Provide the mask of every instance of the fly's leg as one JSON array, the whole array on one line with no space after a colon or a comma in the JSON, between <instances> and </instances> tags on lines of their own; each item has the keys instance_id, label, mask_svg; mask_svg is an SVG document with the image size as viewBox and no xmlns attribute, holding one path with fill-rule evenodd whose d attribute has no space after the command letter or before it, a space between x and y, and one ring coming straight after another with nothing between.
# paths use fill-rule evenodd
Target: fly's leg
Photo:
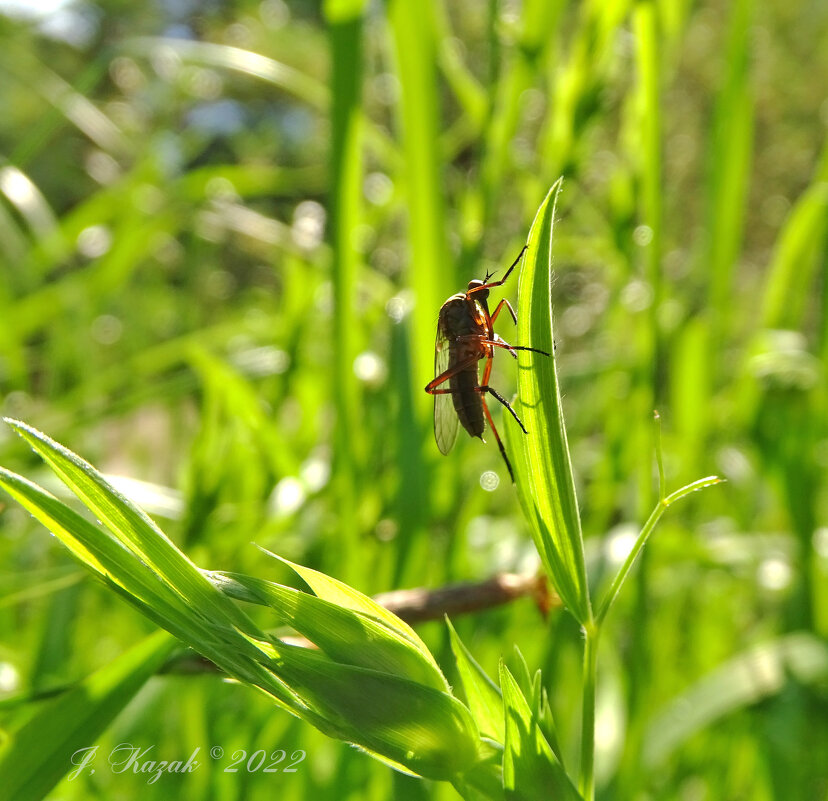
<instances>
[{"instance_id":1,"label":"fly's leg","mask_svg":"<svg viewBox=\"0 0 828 801\"><path fill-rule=\"evenodd\" d=\"M482 393L490 393L510 412L524 433L528 433L522 422L508 401L489 385L489 379L491 374L493 362L493 359L490 355L485 367L481 383L476 390ZM485 398L482 398L485 407Z\"/></svg>"},{"instance_id":2,"label":"fly's leg","mask_svg":"<svg viewBox=\"0 0 828 801\"><path fill-rule=\"evenodd\" d=\"M517 359L517 351L522 350L527 350L533 353L539 353L545 356L549 355L546 351L539 348L531 348L526 345L511 345L502 338L499 334L495 334L494 339L487 339L481 340L482 344L487 345L493 345L497 348L502 348L510 353Z\"/></svg>"},{"instance_id":3,"label":"fly's leg","mask_svg":"<svg viewBox=\"0 0 828 801\"><path fill-rule=\"evenodd\" d=\"M515 483L515 479L512 467L493 421L486 402L485 397L481 397L482 404L484 413L491 429L495 437L497 443L513 484Z\"/></svg>"},{"instance_id":4,"label":"fly's leg","mask_svg":"<svg viewBox=\"0 0 828 801\"><path fill-rule=\"evenodd\" d=\"M490 316L490 321L493 325L497 317L503 307L506 306L510 313L515 324L517 324L517 318L514 310L509 301L504 297L498 304L494 311Z\"/></svg>"},{"instance_id":5,"label":"fly's leg","mask_svg":"<svg viewBox=\"0 0 828 801\"><path fill-rule=\"evenodd\" d=\"M493 364L493 351L490 351L484 368L482 380L480 384L479 388L481 388L488 385L492 370Z\"/></svg>"},{"instance_id":6,"label":"fly's leg","mask_svg":"<svg viewBox=\"0 0 828 801\"><path fill-rule=\"evenodd\" d=\"M548 356L550 355L549 353L540 349L527 346L521 346L511 345L502 341L497 341L497 340L491 343L498 347L501 347L511 351L524 351L533 352Z\"/></svg>"},{"instance_id":7,"label":"fly's leg","mask_svg":"<svg viewBox=\"0 0 828 801\"><path fill-rule=\"evenodd\" d=\"M450 394L451 390L447 389L441 390L435 389L440 385L459 373L467 369L478 361L478 356L473 356L451 367L436 377L426 385L425 392L432 394Z\"/></svg>"},{"instance_id":8,"label":"fly's leg","mask_svg":"<svg viewBox=\"0 0 828 801\"><path fill-rule=\"evenodd\" d=\"M511 414L514 418L524 433L528 435L528 432L518 415L508 401L489 385L484 385L477 388L481 392L487 392L494 396Z\"/></svg>"},{"instance_id":9,"label":"fly's leg","mask_svg":"<svg viewBox=\"0 0 828 801\"><path fill-rule=\"evenodd\" d=\"M504 341L499 335L495 334L494 339L488 340L482 340L482 343L506 349L517 359L517 355L516 351L527 351L539 353L543 355L549 356L549 353L536 348L525 346L518 346L512 345Z\"/></svg>"},{"instance_id":10,"label":"fly's leg","mask_svg":"<svg viewBox=\"0 0 828 801\"><path fill-rule=\"evenodd\" d=\"M492 282L485 281L480 287L475 287L466 293L469 295L494 287L502 286L506 281L511 273L520 261L524 254L527 248L525 244L518 256L503 276L503 278L498 281Z\"/></svg>"}]
</instances>

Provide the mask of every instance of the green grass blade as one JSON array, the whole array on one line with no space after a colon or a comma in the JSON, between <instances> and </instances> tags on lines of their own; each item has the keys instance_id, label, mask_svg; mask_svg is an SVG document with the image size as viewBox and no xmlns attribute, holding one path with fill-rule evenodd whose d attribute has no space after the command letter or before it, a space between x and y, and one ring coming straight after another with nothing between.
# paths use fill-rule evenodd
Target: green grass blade
<instances>
[{"instance_id":1,"label":"green grass blade","mask_svg":"<svg viewBox=\"0 0 828 801\"><path fill-rule=\"evenodd\" d=\"M541 70L543 54L553 38L560 8L558 3L547 0L527 0L523 6L512 54L499 76L494 90L496 95L491 102L482 159L480 180L483 204L481 233L494 222L491 217L500 196L511 191L513 187L504 185L513 159L511 148L521 123L522 105L527 90L531 88Z\"/></svg>"},{"instance_id":2,"label":"green grass blade","mask_svg":"<svg viewBox=\"0 0 828 801\"><path fill-rule=\"evenodd\" d=\"M78 560L99 577L112 589L151 620L191 646L233 676L263 688L279 702L294 710L293 700L280 683L256 663L262 656L260 649L234 628L208 619L183 596L165 582L112 535L94 525L38 486L0 467L0 485L63 543Z\"/></svg>"},{"instance_id":3,"label":"green grass blade","mask_svg":"<svg viewBox=\"0 0 828 801\"><path fill-rule=\"evenodd\" d=\"M339 663L361 666L404 677L442 691L449 691L448 684L439 669L406 637L368 615L341 606L305 592L254 577L238 573L219 574L257 596L259 602L274 610L280 622L290 626L316 645L321 651Z\"/></svg>"},{"instance_id":4,"label":"green grass blade","mask_svg":"<svg viewBox=\"0 0 828 801\"><path fill-rule=\"evenodd\" d=\"M502 697L500 691L473 657L460 638L450 621L446 619L451 641L451 645L456 661L459 675L468 706L482 734L503 744L505 735Z\"/></svg>"},{"instance_id":5,"label":"green grass blade","mask_svg":"<svg viewBox=\"0 0 828 801\"><path fill-rule=\"evenodd\" d=\"M3 797L17 801L36 801L45 797L65 774L73 768L72 755L79 750L91 747L111 722L161 666L178 645L166 632L159 632L147 638L61 696L46 703L18 729L10 731L0 751L0 792Z\"/></svg>"},{"instance_id":6,"label":"green grass blade","mask_svg":"<svg viewBox=\"0 0 828 801\"><path fill-rule=\"evenodd\" d=\"M445 197L439 141L440 124L438 118L440 102L437 90L437 50L433 13L427 4L412 3L407 0L392 0L388 4L388 16L395 48L396 66L401 88L400 113L405 162L404 179L408 214L408 239L411 249L409 261L409 283L417 299L411 315L414 349L414 370L423 385L433 375L433 350L437 313L443 301L455 289L451 269L448 265L445 231ZM423 420L432 400L415 385L416 406Z\"/></svg>"},{"instance_id":7,"label":"green grass blade","mask_svg":"<svg viewBox=\"0 0 828 801\"><path fill-rule=\"evenodd\" d=\"M155 574L108 533L95 526L59 500L31 482L0 467L0 486L4 489L57 537L78 560L115 590L121 592L146 613L148 609L159 610L173 633L180 634L176 627L181 621L193 617L184 601L156 578Z\"/></svg>"},{"instance_id":8,"label":"green grass blade","mask_svg":"<svg viewBox=\"0 0 828 801\"><path fill-rule=\"evenodd\" d=\"M709 476L693 482L660 499L638 536L636 541L613 580L609 589L601 602L596 615L596 621L600 626L616 599L621 587L629 575L635 562L663 514L670 505L694 492L722 483L722 479L716 476Z\"/></svg>"},{"instance_id":9,"label":"green grass blade","mask_svg":"<svg viewBox=\"0 0 828 801\"><path fill-rule=\"evenodd\" d=\"M529 434L519 437L520 447L513 449L518 489L523 507L527 511L533 537L551 581L566 606L581 624L589 623L592 616L586 578L581 526L555 364L551 301L551 245L556 201L561 185L560 179L550 190L538 211L529 235L528 246L522 265L518 290L518 342L548 352L550 356L523 351L518 358L518 412Z\"/></svg>"},{"instance_id":10,"label":"green grass blade","mask_svg":"<svg viewBox=\"0 0 828 801\"><path fill-rule=\"evenodd\" d=\"M380 622L388 628L406 638L430 659L433 659L426 645L408 624L369 597L340 581L320 572L292 562L271 552L264 550L267 554L281 561L297 573L308 585L316 596L332 603L370 616Z\"/></svg>"},{"instance_id":11,"label":"green grass blade","mask_svg":"<svg viewBox=\"0 0 828 801\"><path fill-rule=\"evenodd\" d=\"M517 682L505 666L501 662L500 679L505 714L506 738L503 765L504 796L511 801L527 801L542 798L549 798L558 801L576 801L582 798L575 788L545 738L532 711Z\"/></svg>"},{"instance_id":12,"label":"green grass blade","mask_svg":"<svg viewBox=\"0 0 828 801\"><path fill-rule=\"evenodd\" d=\"M802 323L802 314L811 295L810 286L818 272L821 257L824 251L825 233L828 227L828 175L823 174L805 191L795 204L778 237L769 269L762 306L762 322L765 328L798 328Z\"/></svg>"},{"instance_id":13,"label":"green grass blade","mask_svg":"<svg viewBox=\"0 0 828 801\"><path fill-rule=\"evenodd\" d=\"M235 71L266 81L316 108L325 109L329 101L329 95L324 84L285 64L246 49L217 43L165 37L135 37L125 41L124 50L133 54L157 57L173 53L185 62Z\"/></svg>"},{"instance_id":14,"label":"green grass blade","mask_svg":"<svg viewBox=\"0 0 828 801\"><path fill-rule=\"evenodd\" d=\"M8 424L27 441L57 475L116 537L142 561L156 572L203 615L247 631L254 629L245 615L216 590L193 563L177 548L146 514L113 488L97 470L78 456L35 429L21 422L6 420Z\"/></svg>"},{"instance_id":15,"label":"green grass blade","mask_svg":"<svg viewBox=\"0 0 828 801\"><path fill-rule=\"evenodd\" d=\"M326 548L331 565L336 564L341 573L355 581L360 559L349 560L348 556L357 552L356 498L359 494L358 465L360 458L359 440L351 435L357 426L359 400L358 385L352 365L358 352L356 295L360 262L356 232L362 216L363 179L363 117L361 91L363 76L362 41L364 0L330 0L325 5L333 67L331 74L330 234L332 255L334 304L332 394L336 405L335 452L333 481L340 525Z\"/></svg>"},{"instance_id":16,"label":"green grass blade","mask_svg":"<svg viewBox=\"0 0 828 801\"><path fill-rule=\"evenodd\" d=\"M727 320L732 302L732 286L734 271L743 236L746 202L752 157L754 130L754 102L751 81L751 35L754 0L738 0L732 6L725 61L726 69L713 117L707 209L709 214L706 227L705 271L710 277L710 304L718 324Z\"/></svg>"},{"instance_id":17,"label":"green grass blade","mask_svg":"<svg viewBox=\"0 0 828 801\"><path fill-rule=\"evenodd\" d=\"M361 667L334 662L319 652L311 649L281 645L274 660L275 669L292 685L299 688L304 699L328 721L332 721L340 730L338 736L398 763L426 778L451 780L469 769L476 761L480 735L468 709L449 693L393 675Z\"/></svg>"}]
</instances>

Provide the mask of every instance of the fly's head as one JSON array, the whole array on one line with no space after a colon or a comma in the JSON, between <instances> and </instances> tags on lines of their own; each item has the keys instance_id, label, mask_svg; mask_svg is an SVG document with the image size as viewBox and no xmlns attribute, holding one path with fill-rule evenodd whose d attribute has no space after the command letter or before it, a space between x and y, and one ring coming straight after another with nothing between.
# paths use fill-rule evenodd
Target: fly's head
<instances>
[{"instance_id":1,"label":"fly's head","mask_svg":"<svg viewBox=\"0 0 828 801\"><path fill-rule=\"evenodd\" d=\"M488 282L490 277L488 273L487 274L485 280L475 279L469 282L467 292L469 294L473 293L475 300L485 301L489 297L489 292L488 288L481 289L481 287L485 287Z\"/></svg>"}]
</instances>

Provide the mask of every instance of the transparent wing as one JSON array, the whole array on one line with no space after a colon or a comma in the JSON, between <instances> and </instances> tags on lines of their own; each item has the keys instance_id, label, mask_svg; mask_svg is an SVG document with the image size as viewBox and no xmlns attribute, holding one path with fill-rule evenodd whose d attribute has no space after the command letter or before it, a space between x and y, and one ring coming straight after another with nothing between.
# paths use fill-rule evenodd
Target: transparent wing
<instances>
[{"instance_id":1,"label":"transparent wing","mask_svg":"<svg viewBox=\"0 0 828 801\"><path fill-rule=\"evenodd\" d=\"M435 394L434 399L434 429L435 439L439 449L444 454L448 454L455 442L457 434L459 421L455 411L451 394ZM435 345L435 378L447 370L449 366L449 343L442 331L442 327L439 323ZM450 386L447 381L438 388L447 390Z\"/></svg>"}]
</instances>

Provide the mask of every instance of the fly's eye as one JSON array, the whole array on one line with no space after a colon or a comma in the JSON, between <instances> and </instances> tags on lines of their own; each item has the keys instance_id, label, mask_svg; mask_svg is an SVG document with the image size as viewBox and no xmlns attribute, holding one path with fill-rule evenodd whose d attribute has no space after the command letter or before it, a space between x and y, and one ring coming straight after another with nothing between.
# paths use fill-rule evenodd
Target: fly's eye
<instances>
[{"instance_id":1,"label":"fly's eye","mask_svg":"<svg viewBox=\"0 0 828 801\"><path fill-rule=\"evenodd\" d=\"M483 286L483 281L478 279L474 279L469 282L468 287L469 291L476 289Z\"/></svg>"}]
</instances>

